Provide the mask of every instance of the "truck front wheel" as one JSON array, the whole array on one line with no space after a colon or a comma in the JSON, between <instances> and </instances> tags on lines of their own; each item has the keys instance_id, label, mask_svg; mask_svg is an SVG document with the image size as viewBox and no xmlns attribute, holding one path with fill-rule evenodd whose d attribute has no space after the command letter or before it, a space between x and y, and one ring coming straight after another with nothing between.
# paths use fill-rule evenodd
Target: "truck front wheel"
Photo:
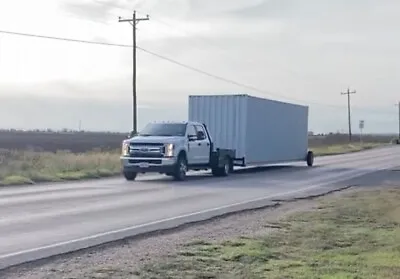
<instances>
[{"instance_id":1,"label":"truck front wheel","mask_svg":"<svg viewBox=\"0 0 400 279\"><path fill-rule=\"evenodd\" d=\"M175 171L173 175L176 181L181 181L185 180L186 176L187 169L188 169L187 165L187 161L185 156L183 155L179 155L175 168Z\"/></svg>"},{"instance_id":2,"label":"truck front wheel","mask_svg":"<svg viewBox=\"0 0 400 279\"><path fill-rule=\"evenodd\" d=\"M127 171L123 171L123 174L126 180L131 181L135 180L137 176L137 173L135 172Z\"/></svg>"}]
</instances>

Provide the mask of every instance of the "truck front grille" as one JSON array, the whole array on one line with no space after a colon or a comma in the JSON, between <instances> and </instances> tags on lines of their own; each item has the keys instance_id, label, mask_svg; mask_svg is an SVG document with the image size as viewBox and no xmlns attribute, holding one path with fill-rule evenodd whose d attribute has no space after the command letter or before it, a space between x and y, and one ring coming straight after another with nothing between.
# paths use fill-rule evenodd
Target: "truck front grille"
<instances>
[{"instance_id":1,"label":"truck front grille","mask_svg":"<svg viewBox=\"0 0 400 279\"><path fill-rule=\"evenodd\" d=\"M130 159L129 162L131 164L147 163L152 164L162 164L162 161L160 160L155 160L139 159Z\"/></svg>"},{"instance_id":2,"label":"truck front grille","mask_svg":"<svg viewBox=\"0 0 400 279\"><path fill-rule=\"evenodd\" d=\"M164 154L160 152L146 152L132 151L130 154L131 157L148 158L163 158L164 156Z\"/></svg>"},{"instance_id":3,"label":"truck front grille","mask_svg":"<svg viewBox=\"0 0 400 279\"><path fill-rule=\"evenodd\" d=\"M139 143L141 144L135 143L137 144L131 143L130 146L130 155L131 157L152 158L160 158L164 157L165 149L164 144L147 143L145 144Z\"/></svg>"},{"instance_id":4,"label":"truck front grille","mask_svg":"<svg viewBox=\"0 0 400 279\"><path fill-rule=\"evenodd\" d=\"M162 147L165 145L161 143L130 143L130 146L135 147Z\"/></svg>"}]
</instances>

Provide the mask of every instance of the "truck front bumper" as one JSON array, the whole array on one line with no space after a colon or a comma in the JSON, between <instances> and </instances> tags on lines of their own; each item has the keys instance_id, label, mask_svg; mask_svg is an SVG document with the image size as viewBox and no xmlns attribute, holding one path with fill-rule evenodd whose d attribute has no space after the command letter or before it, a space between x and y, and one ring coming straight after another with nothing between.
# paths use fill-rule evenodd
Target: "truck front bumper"
<instances>
[{"instance_id":1,"label":"truck front bumper","mask_svg":"<svg viewBox=\"0 0 400 279\"><path fill-rule=\"evenodd\" d=\"M123 171L127 172L146 173L151 172L166 173L170 173L174 171L175 163L175 158L159 158L155 159L151 158L139 158L125 157L121 156L120 159L123 167Z\"/></svg>"}]
</instances>

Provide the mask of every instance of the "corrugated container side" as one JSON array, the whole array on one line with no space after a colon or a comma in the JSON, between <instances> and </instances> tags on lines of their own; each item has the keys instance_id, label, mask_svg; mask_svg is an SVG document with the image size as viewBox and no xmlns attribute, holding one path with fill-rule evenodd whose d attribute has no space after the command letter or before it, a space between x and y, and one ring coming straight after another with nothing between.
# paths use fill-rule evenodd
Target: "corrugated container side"
<instances>
[{"instance_id":1,"label":"corrugated container side","mask_svg":"<svg viewBox=\"0 0 400 279\"><path fill-rule=\"evenodd\" d=\"M205 123L208 127L214 143L215 143L216 147L234 149L236 150L236 156L239 158L245 156L246 146L246 141L247 105L247 95L221 95L197 96L191 95L189 98L189 121L193 121Z\"/></svg>"},{"instance_id":2,"label":"corrugated container side","mask_svg":"<svg viewBox=\"0 0 400 279\"><path fill-rule=\"evenodd\" d=\"M247 115L246 164L269 163L300 160L304 160L308 149L308 107L265 99L249 96L247 104Z\"/></svg>"}]
</instances>

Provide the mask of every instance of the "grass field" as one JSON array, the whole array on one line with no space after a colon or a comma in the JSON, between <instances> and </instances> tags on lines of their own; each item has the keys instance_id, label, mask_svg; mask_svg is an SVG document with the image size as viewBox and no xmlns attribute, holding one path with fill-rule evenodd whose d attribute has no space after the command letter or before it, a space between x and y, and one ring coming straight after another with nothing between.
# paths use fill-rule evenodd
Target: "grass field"
<instances>
[{"instance_id":1,"label":"grass field","mask_svg":"<svg viewBox=\"0 0 400 279\"><path fill-rule=\"evenodd\" d=\"M135 274L140 278L270 278L291 278L296 279L329 278L333 279L352 278L399 278L400 272L400 188L359 191L334 199L328 197L319 199L319 205L318 210L289 216L274 224L265 224L265 227L272 227L276 229L262 236L250 238L245 236L227 241L208 242L198 239L186 244L179 253L170 256L160 261L148 264Z\"/></svg>"},{"instance_id":2,"label":"grass field","mask_svg":"<svg viewBox=\"0 0 400 279\"><path fill-rule=\"evenodd\" d=\"M120 174L120 166L119 155L120 147L124 134L100 133L55 133L33 132L8 132L0 131L0 147L5 149L0 149L0 185L11 185L30 184L42 182L54 182L66 180L79 180L114 176ZM357 143L350 145L344 143L348 138L344 135L334 135L321 138L310 138L311 149L318 155L327 155L353 152L371 148L389 141L389 138L376 136L372 137L370 142L361 145Z\"/></svg>"},{"instance_id":3,"label":"grass field","mask_svg":"<svg viewBox=\"0 0 400 279\"><path fill-rule=\"evenodd\" d=\"M382 143L371 143L367 142L362 144L358 143L350 144L336 144L323 146L313 147L310 148L317 156L334 155L356 152L370 149L381 146L384 144Z\"/></svg>"},{"instance_id":4,"label":"grass field","mask_svg":"<svg viewBox=\"0 0 400 279\"><path fill-rule=\"evenodd\" d=\"M54 153L50 152L43 152L25 151L17 150L13 151L7 150L0 150L1 163L0 166L0 185L8 185L31 184L42 182L54 182L66 180L77 180L95 178L108 177L120 174L121 170L118 151L89 152L78 154L63 151L59 151Z\"/></svg>"},{"instance_id":5,"label":"grass field","mask_svg":"<svg viewBox=\"0 0 400 279\"><path fill-rule=\"evenodd\" d=\"M122 141L128 134L118 133L84 132L54 132L26 131L4 131L0 130L0 148L15 150L31 150L55 152L59 150L68 150L74 153L78 153L90 151L94 149L109 150L114 150L120 147ZM348 143L348 136L344 134L332 134L330 135L309 137L309 146L316 147L331 145L342 145ZM387 143L395 136L385 135L363 135L364 142L375 143ZM354 140L358 142L358 136L354 134Z\"/></svg>"}]
</instances>

